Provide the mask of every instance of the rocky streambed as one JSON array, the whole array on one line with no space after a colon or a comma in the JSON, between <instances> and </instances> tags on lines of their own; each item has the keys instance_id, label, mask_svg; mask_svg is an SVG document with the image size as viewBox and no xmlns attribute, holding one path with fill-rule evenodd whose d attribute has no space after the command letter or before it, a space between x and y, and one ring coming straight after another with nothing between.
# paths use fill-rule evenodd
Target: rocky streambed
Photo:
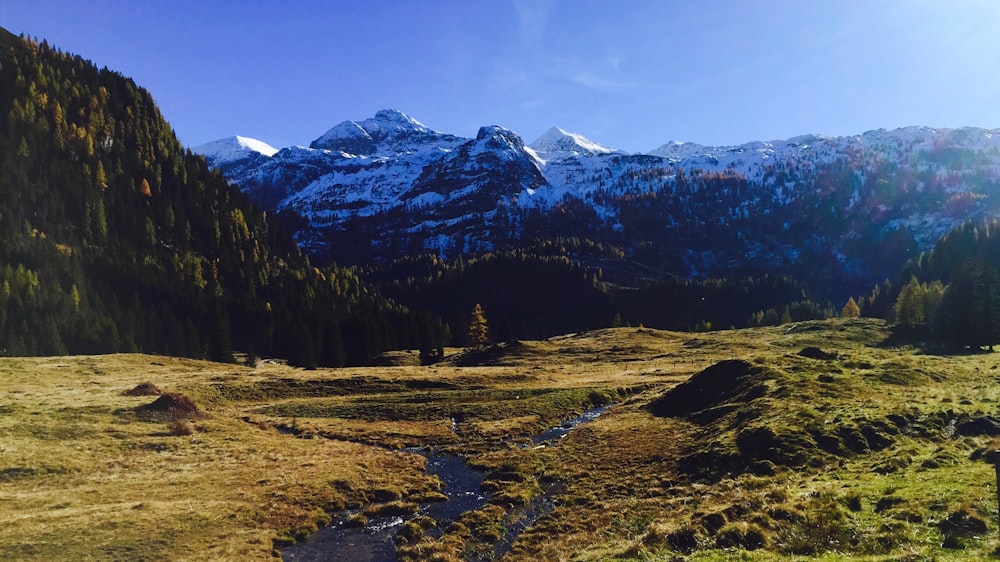
<instances>
[{"instance_id":1,"label":"rocky streambed","mask_svg":"<svg viewBox=\"0 0 1000 562\"><path fill-rule=\"evenodd\" d=\"M396 562L396 535L407 521L423 516L434 519L440 529L455 521L464 513L482 508L490 501L490 495L481 489L484 473L468 466L464 457L452 455L444 455L430 449L407 449L408 452L424 455L427 459L426 469L428 474L437 476L442 483L441 492L449 499L420 505L418 512L413 514L370 517L364 526L353 526L349 523L356 512L350 511L339 514L334 523L320 530L305 541L281 550L284 561L309 562L351 561L356 562ZM542 493L526 505L516 508L509 519L504 540L495 546L495 555L501 555L509 549L518 536L541 516L551 511L560 488L554 485L545 485ZM556 443L575 428L596 419L607 410L608 406L594 408L534 436L528 446Z\"/></svg>"}]
</instances>

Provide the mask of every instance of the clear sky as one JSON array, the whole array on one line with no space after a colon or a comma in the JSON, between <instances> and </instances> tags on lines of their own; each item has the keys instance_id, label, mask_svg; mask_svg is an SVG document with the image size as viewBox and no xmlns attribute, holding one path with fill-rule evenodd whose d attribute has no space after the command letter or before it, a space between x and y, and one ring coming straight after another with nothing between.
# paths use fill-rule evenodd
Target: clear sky
<instances>
[{"instance_id":1,"label":"clear sky","mask_svg":"<svg viewBox=\"0 0 1000 562\"><path fill-rule=\"evenodd\" d=\"M192 146L236 134L257 138L278 147L306 144L340 121L365 119L381 108L397 108L438 131L473 137L480 126L495 124L515 130L529 143L554 124L623 151L648 151L672 139L719 145L786 138L801 134L846 135L911 125L1000 127L1000 0L358 0L231 1L187 0L0 0L0 27L33 36L125 74L150 91L185 145Z\"/></svg>"}]
</instances>

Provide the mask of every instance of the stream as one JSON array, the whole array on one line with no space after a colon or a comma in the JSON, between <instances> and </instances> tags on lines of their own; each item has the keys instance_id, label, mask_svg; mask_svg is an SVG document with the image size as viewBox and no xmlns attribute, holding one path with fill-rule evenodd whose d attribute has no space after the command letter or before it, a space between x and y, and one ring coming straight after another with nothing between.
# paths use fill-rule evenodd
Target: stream
<instances>
[{"instance_id":1,"label":"stream","mask_svg":"<svg viewBox=\"0 0 1000 562\"><path fill-rule=\"evenodd\" d=\"M418 513L404 518L400 516L372 517L363 528L346 526L345 521L356 512L352 511L341 515L335 523L318 531L305 541L282 550L282 558L287 562L333 562L340 561L363 562L396 562L395 539L401 525L420 514L432 517L444 528L464 513L485 506L491 497L480 489L484 474L467 466L464 457L437 454L428 449L405 449L427 457L426 472L431 475L437 475L442 483L441 492L449 497L448 501L422 504ZM518 536L541 516L551 511L554 506L553 496L560 492L556 484L542 484L543 494L535 498L527 505L516 508L505 539L496 545L494 554L498 557L509 550ZM529 446L555 443L577 426L594 420L607 410L608 405L589 410L533 437Z\"/></svg>"}]
</instances>

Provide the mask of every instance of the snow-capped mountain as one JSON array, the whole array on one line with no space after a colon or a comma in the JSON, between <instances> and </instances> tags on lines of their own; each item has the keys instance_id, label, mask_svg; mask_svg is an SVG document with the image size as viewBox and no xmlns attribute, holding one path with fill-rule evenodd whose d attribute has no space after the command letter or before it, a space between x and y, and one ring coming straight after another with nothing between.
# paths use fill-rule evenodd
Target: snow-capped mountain
<instances>
[{"instance_id":1,"label":"snow-capped mountain","mask_svg":"<svg viewBox=\"0 0 1000 562\"><path fill-rule=\"evenodd\" d=\"M212 166L246 159L259 155L266 157L272 157L279 150L264 142L256 139L240 136L233 136L204 144L193 148L193 152L203 155Z\"/></svg>"},{"instance_id":2,"label":"snow-capped mountain","mask_svg":"<svg viewBox=\"0 0 1000 562\"><path fill-rule=\"evenodd\" d=\"M445 151L454 148L462 139L433 131L411 117L397 110L385 109L377 112L374 117L359 122L345 121L335 126L310 144L310 148L327 150L357 156L375 156L388 157L435 149Z\"/></svg>"},{"instance_id":3,"label":"snow-capped mountain","mask_svg":"<svg viewBox=\"0 0 1000 562\"><path fill-rule=\"evenodd\" d=\"M783 140L717 147L671 141L646 154L627 154L555 127L527 146L516 133L498 126L482 127L475 138L464 138L435 131L397 110L381 110L371 119L341 122L306 147L289 147L273 153L244 138L240 150L227 151L211 143L197 149L264 208L282 214L317 261L360 262L418 252L456 253L478 251L560 236L587 238L621 247L631 259L658 273L692 276L781 271L820 276L829 283L867 283L894 274L906 257L918 254L956 223L1000 208L1000 130L913 127L844 137L805 135Z\"/></svg>"},{"instance_id":4,"label":"snow-capped mountain","mask_svg":"<svg viewBox=\"0 0 1000 562\"><path fill-rule=\"evenodd\" d=\"M552 127L529 146L545 160L619 153L619 150L601 145L588 139L577 133L568 132L558 127Z\"/></svg>"}]
</instances>

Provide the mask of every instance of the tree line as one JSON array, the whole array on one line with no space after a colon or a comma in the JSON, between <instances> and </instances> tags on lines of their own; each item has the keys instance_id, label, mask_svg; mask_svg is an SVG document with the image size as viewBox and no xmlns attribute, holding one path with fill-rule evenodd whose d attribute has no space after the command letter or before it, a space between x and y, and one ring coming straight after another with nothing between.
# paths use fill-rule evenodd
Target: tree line
<instances>
[{"instance_id":1,"label":"tree line","mask_svg":"<svg viewBox=\"0 0 1000 562\"><path fill-rule=\"evenodd\" d=\"M451 346L468 346L467 313L478 303L491 314L490 338L496 341L543 338L561 334L611 326L642 326L679 330L700 330L738 328L833 317L840 314L830 301L813 300L804 284L784 275L765 275L727 278L687 279L652 272L627 257L620 249L585 239L571 237L540 240L529 245L445 260L435 255L419 254L353 269L361 278L395 301L434 313L448 322Z\"/></svg>"},{"instance_id":2,"label":"tree line","mask_svg":"<svg viewBox=\"0 0 1000 562\"><path fill-rule=\"evenodd\" d=\"M887 312L886 316L904 330L927 339L934 345L950 349L991 347L1000 340L1000 237L1000 220L993 217L963 223L941 238L932 250L909 263L905 269L908 281L900 286L893 305Z\"/></svg>"}]
</instances>

